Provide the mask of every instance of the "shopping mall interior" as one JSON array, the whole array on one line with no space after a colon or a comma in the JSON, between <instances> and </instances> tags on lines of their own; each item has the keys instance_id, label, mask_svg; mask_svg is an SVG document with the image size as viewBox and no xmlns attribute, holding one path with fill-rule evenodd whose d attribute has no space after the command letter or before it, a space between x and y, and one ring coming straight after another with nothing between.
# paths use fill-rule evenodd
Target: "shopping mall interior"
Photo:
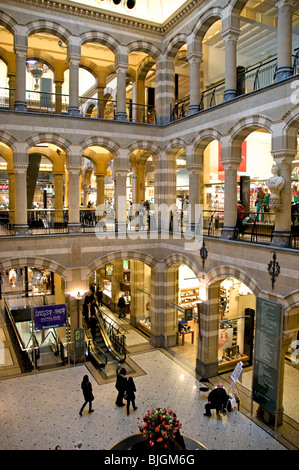
<instances>
[{"instance_id":1,"label":"shopping mall interior","mask_svg":"<svg viewBox=\"0 0 299 470\"><path fill-rule=\"evenodd\" d=\"M82 450L131 450L132 440L141 437L138 426L149 409L168 407L178 415L187 450L299 450L298 388L299 384L299 278L298 274L299 222L299 5L291 0L230 0L226 2L186 0L61 0L9 0L0 6L0 415L0 450L31 450L72 449L75 442L82 441ZM136 385L136 410L115 406L117 367L121 363ZM209 393L221 382L232 400L232 410L204 416ZM79 414L82 399L81 382L86 373L92 382L94 413Z\"/></svg>"}]
</instances>

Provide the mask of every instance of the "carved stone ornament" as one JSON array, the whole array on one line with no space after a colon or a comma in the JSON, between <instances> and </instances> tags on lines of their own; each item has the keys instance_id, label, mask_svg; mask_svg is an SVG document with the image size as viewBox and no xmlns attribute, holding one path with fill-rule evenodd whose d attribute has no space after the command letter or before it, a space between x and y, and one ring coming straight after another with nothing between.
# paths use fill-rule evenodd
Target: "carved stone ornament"
<instances>
[{"instance_id":1,"label":"carved stone ornament","mask_svg":"<svg viewBox=\"0 0 299 470\"><path fill-rule=\"evenodd\" d=\"M279 212L281 209L281 202L280 193L282 189L284 186L285 182L283 177L278 175L279 171L278 167L275 163L272 167L271 171L273 175L272 177L267 180L267 185L271 193L269 203L270 210L273 212Z\"/></svg>"}]
</instances>

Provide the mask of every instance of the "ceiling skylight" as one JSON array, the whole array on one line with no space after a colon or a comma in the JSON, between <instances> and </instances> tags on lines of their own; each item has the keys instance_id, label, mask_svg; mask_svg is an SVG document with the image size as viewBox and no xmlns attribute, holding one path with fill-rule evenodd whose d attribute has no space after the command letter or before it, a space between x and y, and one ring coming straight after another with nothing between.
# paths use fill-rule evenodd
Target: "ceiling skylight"
<instances>
[{"instance_id":1,"label":"ceiling skylight","mask_svg":"<svg viewBox=\"0 0 299 470\"><path fill-rule=\"evenodd\" d=\"M162 23L165 21L184 4L188 4L190 0L135 0L135 6L132 8L128 8L128 0L120 0L120 2L117 6L112 0L68 0L74 3L84 5L115 13L119 13L137 19L158 23Z\"/></svg>"}]
</instances>

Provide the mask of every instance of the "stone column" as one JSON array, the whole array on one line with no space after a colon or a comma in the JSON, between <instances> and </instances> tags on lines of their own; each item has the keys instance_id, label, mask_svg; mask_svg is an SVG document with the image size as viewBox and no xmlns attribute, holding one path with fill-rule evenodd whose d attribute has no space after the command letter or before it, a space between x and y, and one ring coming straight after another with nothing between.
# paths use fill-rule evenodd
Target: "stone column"
<instances>
[{"instance_id":1,"label":"stone column","mask_svg":"<svg viewBox=\"0 0 299 470\"><path fill-rule=\"evenodd\" d=\"M9 185L9 207L10 215L9 219L10 223L14 224L15 222L15 204L16 200L15 191L16 191L15 186L15 172L13 171L8 171Z\"/></svg>"},{"instance_id":2,"label":"stone column","mask_svg":"<svg viewBox=\"0 0 299 470\"><path fill-rule=\"evenodd\" d=\"M274 4L275 3L278 9L277 41L277 47L278 65L275 76L274 81L275 82L282 80L292 75L293 75L292 62L292 11L295 4L295 0L275 0Z\"/></svg>"},{"instance_id":3,"label":"stone column","mask_svg":"<svg viewBox=\"0 0 299 470\"><path fill-rule=\"evenodd\" d=\"M79 116L80 114L78 103L79 91L79 71L80 55L68 55L69 71L69 106L68 113L73 116Z\"/></svg>"},{"instance_id":4,"label":"stone column","mask_svg":"<svg viewBox=\"0 0 299 470\"><path fill-rule=\"evenodd\" d=\"M221 237L227 239L234 239L235 229L237 217L237 171L240 165L240 161L222 161L223 166L225 171L225 179L224 202L224 223L222 231Z\"/></svg>"},{"instance_id":5,"label":"stone column","mask_svg":"<svg viewBox=\"0 0 299 470\"><path fill-rule=\"evenodd\" d=\"M55 201L55 221L58 222L62 222L63 220L63 176L64 174L60 172L56 172L58 173L54 173L54 181Z\"/></svg>"},{"instance_id":6,"label":"stone column","mask_svg":"<svg viewBox=\"0 0 299 470\"><path fill-rule=\"evenodd\" d=\"M79 211L80 203L80 178L81 166L69 166L68 169L69 178L68 179L68 192L69 190L68 198L69 202L68 217L69 222L68 223L68 227L70 232L75 233L81 231L80 220L80 215Z\"/></svg>"},{"instance_id":7,"label":"stone column","mask_svg":"<svg viewBox=\"0 0 299 470\"><path fill-rule=\"evenodd\" d=\"M14 164L15 174L15 231L16 235L21 235L28 234L27 204L27 168L28 164L23 163L23 164Z\"/></svg>"},{"instance_id":8,"label":"stone column","mask_svg":"<svg viewBox=\"0 0 299 470\"><path fill-rule=\"evenodd\" d=\"M198 226L199 219L200 213L200 199L201 187L200 183L201 173L203 169L203 165L198 164L198 165L194 164L189 166L188 164L187 169L189 173L189 222L190 226L189 229L194 232Z\"/></svg>"},{"instance_id":9,"label":"stone column","mask_svg":"<svg viewBox=\"0 0 299 470\"><path fill-rule=\"evenodd\" d=\"M187 59L189 63L190 67L190 104L189 108L188 115L192 115L198 112L200 107L200 66L202 59L202 53L197 52L193 52L187 55Z\"/></svg>"},{"instance_id":10,"label":"stone column","mask_svg":"<svg viewBox=\"0 0 299 470\"><path fill-rule=\"evenodd\" d=\"M116 66L117 82L117 102L115 119L119 121L127 121L126 106L126 74L128 66L127 64L118 63Z\"/></svg>"},{"instance_id":11,"label":"stone column","mask_svg":"<svg viewBox=\"0 0 299 470\"><path fill-rule=\"evenodd\" d=\"M152 269L151 274L151 329L150 342L155 347L161 347L165 348L175 346L177 342L177 334L178 328L177 319L177 315L174 309L168 306L168 303L173 302L175 292L178 293L177 274L177 270L173 270L172 272L167 274L167 282L166 279L166 274L165 270L156 270Z\"/></svg>"},{"instance_id":12,"label":"stone column","mask_svg":"<svg viewBox=\"0 0 299 470\"><path fill-rule=\"evenodd\" d=\"M196 372L202 377L212 377L218 375L218 341L219 319L219 307L220 285L218 282L208 287L207 292L207 300L200 304L199 323L198 327L199 329L198 352L196 362Z\"/></svg>"},{"instance_id":13,"label":"stone column","mask_svg":"<svg viewBox=\"0 0 299 470\"><path fill-rule=\"evenodd\" d=\"M228 28L222 32L222 37L225 44L225 86L224 97L223 101L229 101L237 96L237 61L236 46L240 31L240 30L233 28Z\"/></svg>"},{"instance_id":14,"label":"stone column","mask_svg":"<svg viewBox=\"0 0 299 470\"><path fill-rule=\"evenodd\" d=\"M127 175L129 171L129 168L115 168L114 172L115 176L115 197L114 204L116 224L116 230L118 233L118 237L120 237L120 234L126 234L126 200L127 202L126 187Z\"/></svg>"},{"instance_id":15,"label":"stone column","mask_svg":"<svg viewBox=\"0 0 299 470\"><path fill-rule=\"evenodd\" d=\"M26 96L26 64L27 50L27 46L21 46L15 45L14 50L15 54L16 66L16 73L15 96L15 101L14 106L16 111L23 111L21 112L27 111Z\"/></svg>"},{"instance_id":16,"label":"stone column","mask_svg":"<svg viewBox=\"0 0 299 470\"><path fill-rule=\"evenodd\" d=\"M9 82L8 87L9 85L9 109L13 110L14 108L15 97L16 91L16 78L15 73L11 74L8 74L8 78Z\"/></svg>"},{"instance_id":17,"label":"stone column","mask_svg":"<svg viewBox=\"0 0 299 470\"><path fill-rule=\"evenodd\" d=\"M275 214L275 228L271 244L276 246L287 247L289 246L290 233L291 227L291 205L292 195L291 186L292 182L291 178L292 168L292 161L295 157L297 151L285 151L277 152L272 152L273 158L280 170L280 175L284 180L284 185L280 193L281 203L281 207ZM271 194L270 196L270 202L271 200Z\"/></svg>"},{"instance_id":18,"label":"stone column","mask_svg":"<svg viewBox=\"0 0 299 470\"><path fill-rule=\"evenodd\" d=\"M63 80L56 79L54 80L55 88L55 110L56 114L61 114L62 112L62 90Z\"/></svg>"},{"instance_id":19,"label":"stone column","mask_svg":"<svg viewBox=\"0 0 299 470\"><path fill-rule=\"evenodd\" d=\"M96 203L98 208L100 208L97 212L97 216L98 216L100 220L104 215L104 208L105 200L104 196L105 182L105 174L101 174L97 173L96 175L97 191L97 199Z\"/></svg>"},{"instance_id":20,"label":"stone column","mask_svg":"<svg viewBox=\"0 0 299 470\"><path fill-rule=\"evenodd\" d=\"M163 125L169 123L171 119L171 113L173 109L175 100L175 83L174 79L175 75L174 58L172 57L166 57L162 55L157 62L156 67L156 123L159 125Z\"/></svg>"}]
</instances>

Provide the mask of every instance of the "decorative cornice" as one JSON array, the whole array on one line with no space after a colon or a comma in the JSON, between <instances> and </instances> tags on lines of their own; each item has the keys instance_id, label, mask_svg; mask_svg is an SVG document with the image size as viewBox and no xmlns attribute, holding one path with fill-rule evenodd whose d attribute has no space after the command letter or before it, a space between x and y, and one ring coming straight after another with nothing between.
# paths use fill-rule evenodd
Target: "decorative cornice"
<instances>
[{"instance_id":1,"label":"decorative cornice","mask_svg":"<svg viewBox=\"0 0 299 470\"><path fill-rule=\"evenodd\" d=\"M132 29L141 30L149 33L162 35L174 28L181 20L191 14L195 9L199 7L203 0L191 0L189 4L181 9L169 18L166 22L161 25L157 24L158 23L144 21L137 18L127 17L124 15L101 11L91 7L81 5L71 4L67 1L43 0L15 0L19 3L30 5L44 9L44 8L61 13L64 13L94 20L99 20L103 22L120 26L132 30Z\"/></svg>"}]
</instances>

